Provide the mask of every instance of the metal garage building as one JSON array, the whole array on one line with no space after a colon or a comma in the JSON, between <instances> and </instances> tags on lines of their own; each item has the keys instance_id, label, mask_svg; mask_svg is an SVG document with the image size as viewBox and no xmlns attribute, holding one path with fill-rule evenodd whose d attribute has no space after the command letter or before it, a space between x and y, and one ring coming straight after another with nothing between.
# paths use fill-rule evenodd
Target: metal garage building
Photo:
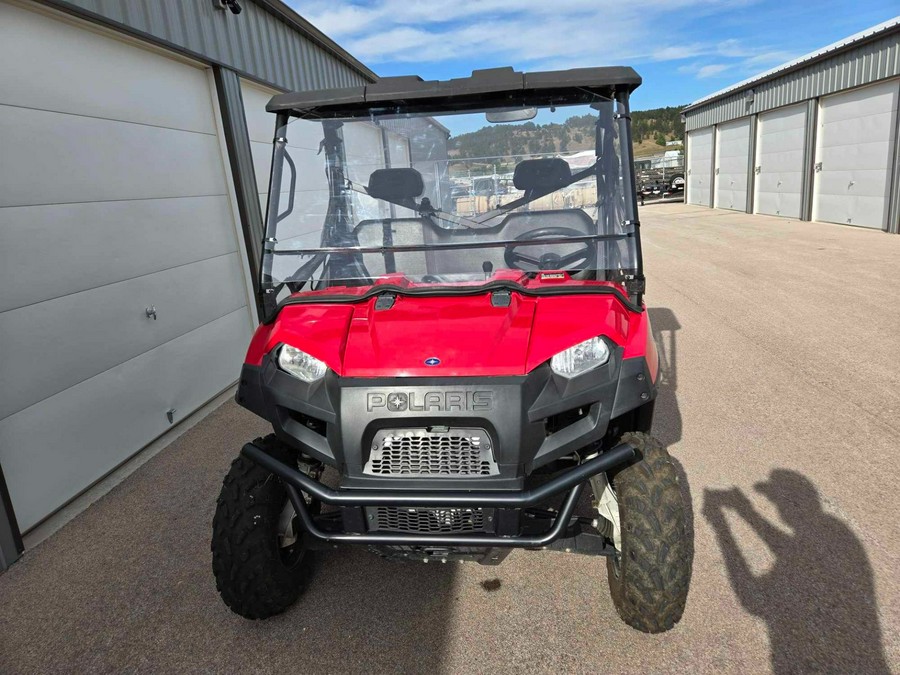
<instances>
[{"instance_id":1,"label":"metal garage building","mask_svg":"<svg viewBox=\"0 0 900 675\"><path fill-rule=\"evenodd\" d=\"M798 219L822 221L900 232L900 134L898 130L898 102L900 98L900 21L898 17L693 103L684 110L686 129L687 203Z\"/></svg>"},{"instance_id":2,"label":"metal garage building","mask_svg":"<svg viewBox=\"0 0 900 675\"><path fill-rule=\"evenodd\" d=\"M358 85L376 79L373 73L277 0L49 0L0 2L0 334L0 570L21 552L21 532L31 528L234 383L257 316L253 288L262 230L261 198L266 192L275 118L263 111L268 98L277 91Z\"/></svg>"}]
</instances>

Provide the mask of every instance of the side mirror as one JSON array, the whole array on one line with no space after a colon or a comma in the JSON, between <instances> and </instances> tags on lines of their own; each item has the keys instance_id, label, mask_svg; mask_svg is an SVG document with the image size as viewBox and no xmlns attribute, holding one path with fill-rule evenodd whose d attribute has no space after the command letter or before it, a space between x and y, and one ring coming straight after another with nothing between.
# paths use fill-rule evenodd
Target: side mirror
<instances>
[{"instance_id":1,"label":"side mirror","mask_svg":"<svg viewBox=\"0 0 900 675\"><path fill-rule=\"evenodd\" d=\"M513 108L511 109L503 109L490 111L486 113L486 120L491 123L500 123L525 121L533 119L537 114L537 108Z\"/></svg>"}]
</instances>

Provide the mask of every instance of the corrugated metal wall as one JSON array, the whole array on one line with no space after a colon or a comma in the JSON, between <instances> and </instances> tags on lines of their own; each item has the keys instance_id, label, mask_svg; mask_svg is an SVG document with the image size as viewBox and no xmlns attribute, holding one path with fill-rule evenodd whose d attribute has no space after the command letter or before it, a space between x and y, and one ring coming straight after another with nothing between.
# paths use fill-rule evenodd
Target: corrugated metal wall
<instances>
[{"instance_id":1,"label":"corrugated metal wall","mask_svg":"<svg viewBox=\"0 0 900 675\"><path fill-rule=\"evenodd\" d=\"M282 89L295 90L353 86L371 81L371 77L335 52L329 51L251 0L241 0L242 12L237 16L226 10L215 9L212 0L43 0L48 4L180 50L193 56L229 67L243 75Z\"/></svg>"},{"instance_id":2,"label":"corrugated metal wall","mask_svg":"<svg viewBox=\"0 0 900 675\"><path fill-rule=\"evenodd\" d=\"M895 31L883 37L763 83L751 85L754 92L753 103L747 103L744 89L685 113L687 131L697 129L863 85L900 75L900 31Z\"/></svg>"}]
</instances>

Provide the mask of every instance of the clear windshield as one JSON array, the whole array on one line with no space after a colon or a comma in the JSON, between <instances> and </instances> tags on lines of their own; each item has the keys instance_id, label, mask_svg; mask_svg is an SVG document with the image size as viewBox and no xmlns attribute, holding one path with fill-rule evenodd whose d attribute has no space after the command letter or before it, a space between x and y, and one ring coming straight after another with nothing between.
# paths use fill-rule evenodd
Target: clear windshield
<instances>
[{"instance_id":1,"label":"clear windshield","mask_svg":"<svg viewBox=\"0 0 900 675\"><path fill-rule=\"evenodd\" d=\"M623 142L625 120L616 116L616 102L600 98L590 105L539 109L530 121L490 123L497 111L456 114L372 114L365 119L325 120L293 119L276 134L263 263L264 289L319 290L336 287L369 285L386 278L396 282L455 284L488 281L504 269L525 272L566 271L574 278L622 283L636 273L638 266L630 174L631 149ZM527 117L531 111L505 111L500 117Z\"/></svg>"}]
</instances>

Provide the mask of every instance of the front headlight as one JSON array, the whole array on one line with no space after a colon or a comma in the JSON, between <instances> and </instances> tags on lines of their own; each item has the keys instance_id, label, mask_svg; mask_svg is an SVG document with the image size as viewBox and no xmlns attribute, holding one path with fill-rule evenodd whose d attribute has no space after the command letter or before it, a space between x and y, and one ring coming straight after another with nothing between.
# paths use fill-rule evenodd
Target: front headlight
<instances>
[{"instance_id":1,"label":"front headlight","mask_svg":"<svg viewBox=\"0 0 900 675\"><path fill-rule=\"evenodd\" d=\"M610 355L609 349L605 341L600 337L594 337L571 347L553 356L551 360L551 368L556 374L567 377L574 377L606 363Z\"/></svg>"},{"instance_id":2,"label":"front headlight","mask_svg":"<svg viewBox=\"0 0 900 675\"><path fill-rule=\"evenodd\" d=\"M311 383L324 377L327 367L325 363L298 349L286 344L279 350L278 363L281 369L305 382Z\"/></svg>"}]
</instances>

